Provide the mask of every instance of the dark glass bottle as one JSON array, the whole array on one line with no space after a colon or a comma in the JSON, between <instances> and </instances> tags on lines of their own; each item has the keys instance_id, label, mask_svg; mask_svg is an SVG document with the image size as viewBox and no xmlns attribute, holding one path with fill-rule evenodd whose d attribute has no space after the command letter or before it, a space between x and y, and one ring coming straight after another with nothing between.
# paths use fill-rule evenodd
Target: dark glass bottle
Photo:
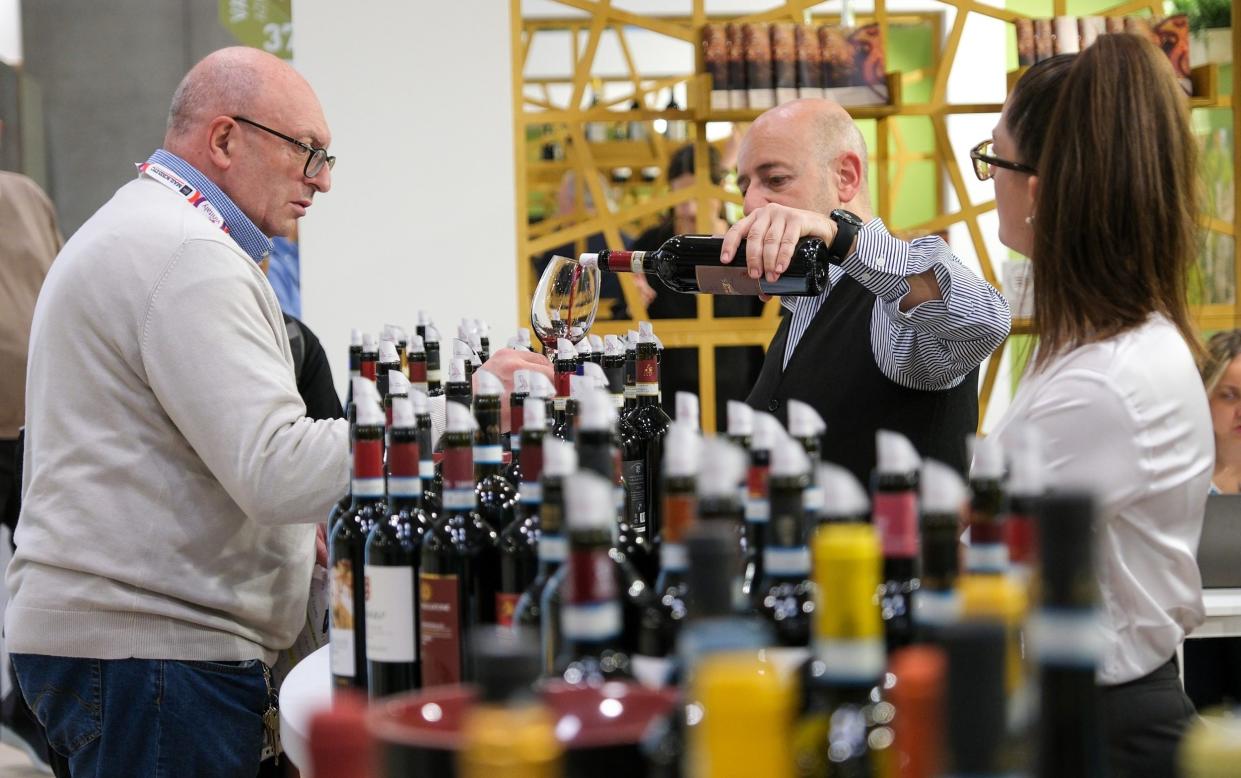
<instances>
[{"instance_id":1,"label":"dark glass bottle","mask_svg":"<svg viewBox=\"0 0 1241 778\"><path fill-rule=\"evenodd\" d=\"M822 438L826 430L826 424L816 410L808 404L791 398L788 402L788 434L802 445L811 463L810 481L804 495L804 505L807 512L813 516L818 516L823 510L823 492L817 481L817 472L813 467L822 460Z\"/></svg>"},{"instance_id":2,"label":"dark glass bottle","mask_svg":"<svg viewBox=\"0 0 1241 778\"><path fill-rule=\"evenodd\" d=\"M478 513L498 532L502 532L515 518L519 492L502 475L501 410L503 385L498 377L486 370L478 370L477 376L479 389L474 401L474 409L477 426L474 444L474 467Z\"/></svg>"},{"instance_id":3,"label":"dark glass bottle","mask_svg":"<svg viewBox=\"0 0 1241 778\"><path fill-rule=\"evenodd\" d=\"M637 371L636 350L638 338L638 332L634 330L629 330L625 339L624 386L624 406L620 417L623 424L627 416L636 406L636 395Z\"/></svg>"},{"instance_id":4,"label":"dark glass bottle","mask_svg":"<svg viewBox=\"0 0 1241 778\"><path fill-rule=\"evenodd\" d=\"M385 438L385 446L390 445L394 403L397 398L408 398L410 386L405 374L399 370L389 370L386 379L387 390L383 397L383 405L387 427Z\"/></svg>"},{"instance_id":5,"label":"dark glass bottle","mask_svg":"<svg viewBox=\"0 0 1241 778\"><path fill-rule=\"evenodd\" d=\"M1005 634L1003 626L997 623L969 621L945 629L943 640L947 661L947 685L944 709L947 714L946 739L947 774L996 778L1017 774L1006 762L1004 748L1007 717L1005 694ZM1055 775L1099 776L1102 772L1063 772Z\"/></svg>"},{"instance_id":6,"label":"dark glass bottle","mask_svg":"<svg viewBox=\"0 0 1241 778\"><path fill-rule=\"evenodd\" d=\"M1007 574L1009 564L1003 524L1008 508L1004 485L1004 456L998 440L993 437L978 437L975 441L970 479L969 544L964 551L964 568L969 574Z\"/></svg>"},{"instance_id":7,"label":"dark glass bottle","mask_svg":"<svg viewBox=\"0 0 1241 778\"><path fill-rule=\"evenodd\" d=\"M412 389L428 394L429 392L427 356L423 339L416 335L410 340L407 356L407 365L409 379Z\"/></svg>"},{"instance_id":8,"label":"dark glass bottle","mask_svg":"<svg viewBox=\"0 0 1241 778\"><path fill-rule=\"evenodd\" d=\"M490 330L489 326L485 320L479 319L473 321L478 337L478 346L477 350L482 363L486 363L490 358L491 354L491 350L489 334Z\"/></svg>"},{"instance_id":9,"label":"dark glass bottle","mask_svg":"<svg viewBox=\"0 0 1241 778\"><path fill-rule=\"evenodd\" d=\"M616 335L609 335L605 338L604 351L600 363L604 371L608 386L608 391L611 396L619 414L623 412L625 397L625 349L623 341Z\"/></svg>"},{"instance_id":10,"label":"dark glass bottle","mask_svg":"<svg viewBox=\"0 0 1241 778\"><path fill-rule=\"evenodd\" d=\"M597 686L607 681L631 679L630 655L624 644L622 595L610 556L615 519L613 514L610 481L584 469L570 477L565 484L569 543L569 554L561 614L562 648L556 662L555 677L573 685Z\"/></svg>"},{"instance_id":11,"label":"dark glass bottle","mask_svg":"<svg viewBox=\"0 0 1241 778\"><path fill-rule=\"evenodd\" d=\"M679 420L669 428L665 441L663 510L664 522L659 547L660 567L649 603L643 612L638 638L638 648L632 659L634 675L647 686L660 687L673 682L674 652L678 632L687 615L688 584L685 539L693 525L697 511L697 480L700 440L698 433Z\"/></svg>"},{"instance_id":12,"label":"dark glass bottle","mask_svg":"<svg viewBox=\"0 0 1241 778\"><path fill-rule=\"evenodd\" d=\"M363 347L363 335L360 329L354 328L351 331L351 337L349 351L349 365L348 370L349 382L347 389L346 406L353 404L353 379L361 376L361 363Z\"/></svg>"},{"instance_id":13,"label":"dark glass bottle","mask_svg":"<svg viewBox=\"0 0 1241 778\"><path fill-rule=\"evenodd\" d=\"M567 541L564 514L563 480L577 471L577 458L575 449L568 443L545 435L543 442L543 475L541 482L542 501L539 516L539 533L537 545L538 569L535 579L522 595L517 603L514 621L518 626L539 631L546 674L553 672L555 660L560 648L559 606L561 601L558 586L561 580L559 572L567 557ZM548 617L553 610L557 618Z\"/></svg>"},{"instance_id":14,"label":"dark glass bottle","mask_svg":"<svg viewBox=\"0 0 1241 778\"><path fill-rule=\"evenodd\" d=\"M770 513L763 554L763 575L758 581L754 599L758 612L771 622L780 645L802 647L808 645L814 609L814 587L811 578L810 550L807 545L808 520L804 505L803 494L809 482L810 463L800 443L785 436L773 446L769 486L770 490Z\"/></svg>"},{"instance_id":15,"label":"dark glass bottle","mask_svg":"<svg viewBox=\"0 0 1241 778\"><path fill-rule=\"evenodd\" d=\"M1010 495L1009 511L1004 522L1005 539L1008 551L1011 572L1020 583L1025 584L1029 582L1037 566L1038 555L1035 517L1039 501L1045 492L1044 465L1038 438L1030 427L1014 431L1011 458L1011 468L1008 487Z\"/></svg>"},{"instance_id":16,"label":"dark glass bottle","mask_svg":"<svg viewBox=\"0 0 1241 778\"><path fill-rule=\"evenodd\" d=\"M1085 494L1057 493L1040 498L1037 511L1041 582L1039 607L1029 626L1037 639L1032 641L1034 657L1039 669L1039 719L1036 775L1042 778L1075 775L1092 776L1104 774L1099 687L1093 682L1102 649L1097 623L1098 591L1093 567L1095 506L1091 497Z\"/></svg>"},{"instance_id":17,"label":"dark glass bottle","mask_svg":"<svg viewBox=\"0 0 1241 778\"><path fill-rule=\"evenodd\" d=\"M554 435L563 440L571 440L571 428L567 423L567 404L571 396L572 376L576 373L577 363L576 351L569 340L562 338L557 341L556 353L553 360L555 393L553 417L551 423L551 429Z\"/></svg>"},{"instance_id":18,"label":"dark glass bottle","mask_svg":"<svg viewBox=\"0 0 1241 778\"><path fill-rule=\"evenodd\" d=\"M647 563L642 571L648 580L654 579L656 560L653 550L661 528L660 478L663 454L663 438L671 421L659 403L659 370L656 345L650 323L642 322L636 353L636 392L634 409L626 415L620 429L623 454L623 474L625 489L625 517L637 544L646 546Z\"/></svg>"},{"instance_id":19,"label":"dark glass bottle","mask_svg":"<svg viewBox=\"0 0 1241 778\"><path fill-rule=\"evenodd\" d=\"M596 254L583 254L581 260L612 272L639 272L657 276L669 288L682 293L700 293L726 295L745 295L818 296L828 287L828 246L821 238L804 236L797 244L786 269L775 282L750 278L744 262L736 258L729 265L721 264L722 236L680 235L669 239L658 249L651 251L629 251L605 250ZM737 247L735 258L745 257L745 240Z\"/></svg>"},{"instance_id":20,"label":"dark glass bottle","mask_svg":"<svg viewBox=\"0 0 1241 778\"><path fill-rule=\"evenodd\" d=\"M733 534L738 553L744 558L745 536L746 530L744 498L737 484L744 485L749 463L748 454L743 450L722 437L704 439L701 457L702 465L697 478L697 508L699 521L725 525ZM744 563L742 563L738 591L740 595L744 590Z\"/></svg>"},{"instance_id":21,"label":"dark glass bottle","mask_svg":"<svg viewBox=\"0 0 1241 778\"><path fill-rule=\"evenodd\" d=\"M520 598L534 583L541 567L539 554L541 517L544 436L546 426L545 405L542 399L535 397L526 404L526 419L521 433L522 443L520 450L522 479L518 491L520 497L515 520L504 529L499 538L500 560L500 590L497 596L497 622L502 626L512 625L516 618Z\"/></svg>"},{"instance_id":22,"label":"dark glass bottle","mask_svg":"<svg viewBox=\"0 0 1241 778\"><path fill-rule=\"evenodd\" d=\"M472 408L473 398L472 383L467 368L468 360L454 356L451 360L444 392L446 401L460 404L468 410Z\"/></svg>"},{"instance_id":23,"label":"dark glass bottle","mask_svg":"<svg viewBox=\"0 0 1241 778\"><path fill-rule=\"evenodd\" d=\"M377 380L377 365L379 357L379 344L371 333L365 333L363 336L363 346L360 363L360 376L374 382Z\"/></svg>"},{"instance_id":24,"label":"dark glass bottle","mask_svg":"<svg viewBox=\"0 0 1241 778\"><path fill-rule=\"evenodd\" d=\"M386 396L388 392L388 373L394 370L400 373L400 360L394 341L387 339L380 341L379 350L379 359L376 366L376 385L381 398Z\"/></svg>"},{"instance_id":25,"label":"dark glass bottle","mask_svg":"<svg viewBox=\"0 0 1241 778\"><path fill-rule=\"evenodd\" d=\"M410 397L415 415L419 448L419 465L418 474L421 481L422 495L422 508L430 520L434 521L441 512L441 496L435 484L436 469L433 454L433 425L429 408L429 397L420 391L412 391Z\"/></svg>"},{"instance_id":26,"label":"dark glass bottle","mask_svg":"<svg viewBox=\"0 0 1241 778\"><path fill-rule=\"evenodd\" d=\"M345 413L350 427L349 444L350 454L353 449L353 429L356 417L356 408L353 396L353 384L355 378L361 377L361 367L363 344L363 335L359 329L353 328L351 332L351 344L349 350L349 380ZM341 515L349 508L352 503L351 484L350 487L337 503L333 505L328 514L326 527L327 533L330 537Z\"/></svg>"},{"instance_id":27,"label":"dark glass bottle","mask_svg":"<svg viewBox=\"0 0 1241 778\"><path fill-rule=\"evenodd\" d=\"M421 687L421 674L418 659L418 610L417 571L422 538L431 523L421 509L421 482L418 476L419 448L413 405L408 398L402 397L393 401L393 422L387 460L387 516L372 526L365 547L365 588L369 697L376 699Z\"/></svg>"},{"instance_id":28,"label":"dark glass bottle","mask_svg":"<svg viewBox=\"0 0 1241 778\"><path fill-rule=\"evenodd\" d=\"M354 387L357 421L354 427L352 497L351 507L342 514L329 539L330 612L330 660L334 686L367 689L367 657L366 650L364 557L367 537L374 523L384 518L386 506L384 493L383 458L384 416L374 384L365 378L358 378Z\"/></svg>"},{"instance_id":29,"label":"dark glass bottle","mask_svg":"<svg viewBox=\"0 0 1241 778\"><path fill-rule=\"evenodd\" d=\"M605 347L604 339L600 336L593 334L587 336L590 342L591 350L590 361L602 367Z\"/></svg>"},{"instance_id":30,"label":"dark glass bottle","mask_svg":"<svg viewBox=\"0 0 1241 778\"><path fill-rule=\"evenodd\" d=\"M434 397L444 395L440 334L433 324L427 323L423 336L427 361L427 373L428 395Z\"/></svg>"},{"instance_id":31,"label":"dark glass bottle","mask_svg":"<svg viewBox=\"0 0 1241 778\"><path fill-rule=\"evenodd\" d=\"M513 388L509 395L510 429L505 435L509 457L508 464L502 468L503 477L518 491L522 481L520 452L521 448L521 434L524 427L524 401L530 392L530 370L515 370L512 377Z\"/></svg>"},{"instance_id":32,"label":"dark glass bottle","mask_svg":"<svg viewBox=\"0 0 1241 778\"><path fill-rule=\"evenodd\" d=\"M764 565L764 549L770 515L769 482L771 451L779 434L783 434L778 421L770 414L754 412L754 427L750 447L750 460L746 478L745 519L746 523L745 546L746 568L744 590L754 608L758 608L760 595L758 583L763 577Z\"/></svg>"},{"instance_id":33,"label":"dark glass bottle","mask_svg":"<svg viewBox=\"0 0 1241 778\"><path fill-rule=\"evenodd\" d=\"M923 467L921 486L921 562L919 572L920 585L913 599L913 613L918 639L925 642L938 642L946 628L960 620L962 613L961 597L957 587L960 554L961 510L968 496L964 485L956 472L941 463L929 461Z\"/></svg>"},{"instance_id":34,"label":"dark glass bottle","mask_svg":"<svg viewBox=\"0 0 1241 778\"><path fill-rule=\"evenodd\" d=\"M498 589L499 562L496 533L477 512L472 457L474 420L462 405L450 402L446 404L447 424L442 440L444 455L442 513L424 537L419 575L422 681L423 687L469 681L474 678L473 657L465 650L471 630L478 626L495 623L495 596Z\"/></svg>"},{"instance_id":35,"label":"dark glass bottle","mask_svg":"<svg viewBox=\"0 0 1241 778\"><path fill-rule=\"evenodd\" d=\"M886 726L891 708L881 697L885 664L882 622L874 596L879 584L879 542L871 526L856 524L825 524L816 533L813 550L817 600L811 658L801 667L802 711L796 725L793 746L798 776L874 776L882 758L875 751L889 747L892 737Z\"/></svg>"},{"instance_id":36,"label":"dark glass bottle","mask_svg":"<svg viewBox=\"0 0 1241 778\"><path fill-rule=\"evenodd\" d=\"M883 582L880 591L881 611L884 622L886 643L889 653L914 641L912 602L919 585L916 569L918 548L918 507L917 500L919 457L908 439L898 433L881 430L877 434L877 469L873 502L874 524L882 539L884 558Z\"/></svg>"}]
</instances>

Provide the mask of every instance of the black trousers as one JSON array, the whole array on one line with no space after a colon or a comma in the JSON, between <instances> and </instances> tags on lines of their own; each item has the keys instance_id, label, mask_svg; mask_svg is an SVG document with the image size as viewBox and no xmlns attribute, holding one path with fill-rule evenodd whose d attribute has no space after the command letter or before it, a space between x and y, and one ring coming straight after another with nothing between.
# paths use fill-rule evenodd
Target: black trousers
<instances>
[{"instance_id":1,"label":"black trousers","mask_svg":"<svg viewBox=\"0 0 1241 778\"><path fill-rule=\"evenodd\" d=\"M1123 684L1101 687L1100 702L1106 746L1106 759L1109 769L1108 778L1172 778L1177 774L1175 766L1176 751L1185 730L1196 716L1195 708L1185 693L1180 678L1177 664L1174 658L1148 675Z\"/></svg>"}]
</instances>

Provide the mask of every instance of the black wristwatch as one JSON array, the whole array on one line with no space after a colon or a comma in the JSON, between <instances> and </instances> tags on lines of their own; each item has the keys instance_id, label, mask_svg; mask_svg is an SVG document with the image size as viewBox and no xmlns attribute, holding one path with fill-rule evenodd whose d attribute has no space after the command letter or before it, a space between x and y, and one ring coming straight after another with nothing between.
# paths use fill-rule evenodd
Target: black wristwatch
<instances>
[{"instance_id":1,"label":"black wristwatch","mask_svg":"<svg viewBox=\"0 0 1241 778\"><path fill-rule=\"evenodd\" d=\"M853 244L857 234L864 224L856 214L843 209L835 209L829 214L831 219L837 223L837 234L828 249L828 261L834 264L840 264L845 259Z\"/></svg>"}]
</instances>

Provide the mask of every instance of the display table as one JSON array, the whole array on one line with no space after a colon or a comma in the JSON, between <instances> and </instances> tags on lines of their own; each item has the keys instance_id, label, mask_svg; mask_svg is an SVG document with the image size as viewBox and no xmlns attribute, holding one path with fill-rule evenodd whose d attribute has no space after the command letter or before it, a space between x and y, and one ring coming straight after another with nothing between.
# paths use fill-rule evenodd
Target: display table
<instances>
[{"instance_id":1,"label":"display table","mask_svg":"<svg viewBox=\"0 0 1241 778\"><path fill-rule=\"evenodd\" d=\"M310 765L308 739L311 719L316 712L330 706L332 697L329 646L325 645L305 658L292 669L283 682L280 692L280 716L281 738L286 757L308 778Z\"/></svg>"},{"instance_id":2,"label":"display table","mask_svg":"<svg viewBox=\"0 0 1241 778\"><path fill-rule=\"evenodd\" d=\"M1241 588L1229 588L1225 589L1206 589L1203 595L1205 615L1205 622L1192 633L1188 638L1212 638L1241 636Z\"/></svg>"}]
</instances>

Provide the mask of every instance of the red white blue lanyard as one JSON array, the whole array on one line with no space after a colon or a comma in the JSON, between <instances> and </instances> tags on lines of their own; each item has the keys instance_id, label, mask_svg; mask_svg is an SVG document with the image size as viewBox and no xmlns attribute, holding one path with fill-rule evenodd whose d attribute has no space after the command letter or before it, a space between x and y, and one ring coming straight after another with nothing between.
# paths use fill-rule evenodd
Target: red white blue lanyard
<instances>
[{"instance_id":1,"label":"red white blue lanyard","mask_svg":"<svg viewBox=\"0 0 1241 778\"><path fill-rule=\"evenodd\" d=\"M137 164L139 172L146 175L182 196L210 222L220 227L225 233L229 233L229 228L219 211L209 202L205 196L183 178L159 163L149 161Z\"/></svg>"}]
</instances>

